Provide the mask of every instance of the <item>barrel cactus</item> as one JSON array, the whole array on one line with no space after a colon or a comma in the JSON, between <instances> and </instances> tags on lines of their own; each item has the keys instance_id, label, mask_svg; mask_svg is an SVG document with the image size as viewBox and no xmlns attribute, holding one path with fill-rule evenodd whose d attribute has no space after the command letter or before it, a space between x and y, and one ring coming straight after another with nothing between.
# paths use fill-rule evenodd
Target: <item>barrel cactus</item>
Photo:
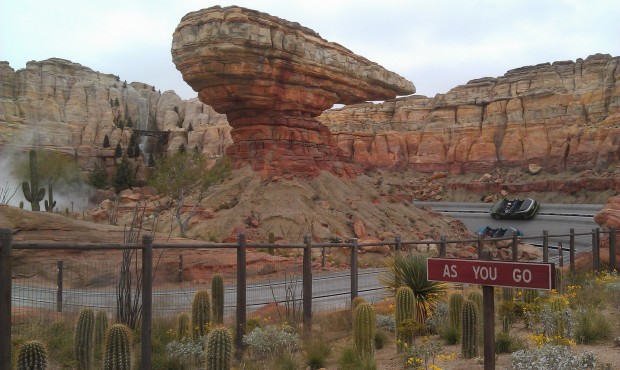
<instances>
[{"instance_id":1,"label":"barrel cactus","mask_svg":"<svg viewBox=\"0 0 620 370\"><path fill-rule=\"evenodd\" d=\"M357 307L353 316L353 329L354 345L358 353L364 355L369 355L373 353L374 345L375 316L375 312L373 306L367 303L360 303Z\"/></svg>"},{"instance_id":2,"label":"barrel cactus","mask_svg":"<svg viewBox=\"0 0 620 370\"><path fill-rule=\"evenodd\" d=\"M478 320L479 320L476 306L474 302L470 301L465 301L462 306L462 311L461 316L462 320L461 329L461 350L463 358L472 358L477 356L478 352Z\"/></svg>"},{"instance_id":3,"label":"barrel cactus","mask_svg":"<svg viewBox=\"0 0 620 370\"><path fill-rule=\"evenodd\" d=\"M185 312L181 312L183 313L179 314L178 321L177 336L177 340L181 340L184 338L189 336L189 330L190 320L189 315Z\"/></svg>"},{"instance_id":4,"label":"barrel cactus","mask_svg":"<svg viewBox=\"0 0 620 370\"><path fill-rule=\"evenodd\" d=\"M115 324L110 327L106 336L105 347L103 358L103 370L131 370L131 338L129 328L123 324Z\"/></svg>"},{"instance_id":5,"label":"barrel cactus","mask_svg":"<svg viewBox=\"0 0 620 370\"><path fill-rule=\"evenodd\" d=\"M16 370L45 370L47 367L47 353L45 348L43 344L38 341L34 340L26 342L22 345L19 351L17 362Z\"/></svg>"},{"instance_id":6,"label":"barrel cactus","mask_svg":"<svg viewBox=\"0 0 620 370\"><path fill-rule=\"evenodd\" d=\"M395 320L397 339L397 350L398 352L402 351L405 343L410 344L413 337L411 330L407 330L407 325L412 325L414 321L414 315L415 297L412 289L407 286L403 286L398 288L396 295Z\"/></svg>"},{"instance_id":7,"label":"barrel cactus","mask_svg":"<svg viewBox=\"0 0 620 370\"><path fill-rule=\"evenodd\" d=\"M105 339L105 335L109 325L108 322L108 315L106 311L98 311L95 318L94 331L94 339L93 337L94 345L94 352L95 358L100 358L103 348Z\"/></svg>"},{"instance_id":8,"label":"barrel cactus","mask_svg":"<svg viewBox=\"0 0 620 370\"><path fill-rule=\"evenodd\" d=\"M213 330L208 336L205 349L206 355L205 366L206 370L230 370L232 350L232 337L229 331L222 327Z\"/></svg>"},{"instance_id":9,"label":"barrel cactus","mask_svg":"<svg viewBox=\"0 0 620 370\"><path fill-rule=\"evenodd\" d=\"M95 316L93 309L89 308L85 308L80 311L75 331L74 344L74 358L76 362L76 368L80 370L88 370L92 369L93 348L93 339Z\"/></svg>"},{"instance_id":10,"label":"barrel cactus","mask_svg":"<svg viewBox=\"0 0 620 370\"><path fill-rule=\"evenodd\" d=\"M34 150L30 150L29 154L30 160L30 183L23 181L22 186L23 193L26 200L31 203L31 211L40 211L40 207L39 202L44 199L45 193L45 188L39 188L38 166L37 164L36 153Z\"/></svg>"},{"instance_id":11,"label":"barrel cactus","mask_svg":"<svg viewBox=\"0 0 620 370\"><path fill-rule=\"evenodd\" d=\"M456 331L454 332L460 333L461 327L461 312L464 299L463 295L460 293L452 293L449 297L449 310L450 326Z\"/></svg>"},{"instance_id":12,"label":"barrel cactus","mask_svg":"<svg viewBox=\"0 0 620 370\"><path fill-rule=\"evenodd\" d=\"M468 295L468 299L474 303L476 307L479 320L478 321L478 338L479 344L483 344L483 320L481 319L483 316L483 298L482 293L478 290L473 290Z\"/></svg>"},{"instance_id":13,"label":"barrel cactus","mask_svg":"<svg viewBox=\"0 0 620 370\"><path fill-rule=\"evenodd\" d=\"M213 310L213 322L220 325L223 324L224 306L224 282L222 274L215 274L212 278L212 283L211 290Z\"/></svg>"},{"instance_id":14,"label":"barrel cactus","mask_svg":"<svg viewBox=\"0 0 620 370\"><path fill-rule=\"evenodd\" d=\"M367 303L367 302L363 297L359 296L356 296L351 302L351 311L354 312L357 307L358 306L363 303Z\"/></svg>"},{"instance_id":15,"label":"barrel cactus","mask_svg":"<svg viewBox=\"0 0 620 370\"><path fill-rule=\"evenodd\" d=\"M210 300L208 291L202 290L195 293L192 304L192 337L196 340L200 337L206 336L209 331L211 319L210 314Z\"/></svg>"}]
</instances>

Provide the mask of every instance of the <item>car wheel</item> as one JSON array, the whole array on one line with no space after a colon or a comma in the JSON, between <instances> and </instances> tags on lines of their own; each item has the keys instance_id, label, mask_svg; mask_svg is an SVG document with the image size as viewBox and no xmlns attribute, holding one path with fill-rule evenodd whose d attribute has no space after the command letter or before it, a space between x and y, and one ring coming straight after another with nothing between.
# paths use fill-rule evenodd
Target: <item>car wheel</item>
<instances>
[{"instance_id":1,"label":"car wheel","mask_svg":"<svg viewBox=\"0 0 620 370\"><path fill-rule=\"evenodd\" d=\"M501 217L497 214L492 214L492 217L497 220L501 219L499 218Z\"/></svg>"}]
</instances>

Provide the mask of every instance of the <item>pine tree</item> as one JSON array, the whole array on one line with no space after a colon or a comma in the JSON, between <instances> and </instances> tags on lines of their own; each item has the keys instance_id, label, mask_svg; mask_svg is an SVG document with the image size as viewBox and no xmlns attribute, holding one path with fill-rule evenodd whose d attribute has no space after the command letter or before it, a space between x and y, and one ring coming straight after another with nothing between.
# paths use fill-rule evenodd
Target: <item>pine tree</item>
<instances>
[{"instance_id":1,"label":"pine tree","mask_svg":"<svg viewBox=\"0 0 620 370\"><path fill-rule=\"evenodd\" d=\"M90 184L96 188L100 189L104 189L108 187L108 181L109 181L107 172L106 172L105 168L100 162L96 162L95 166L89 175L89 180Z\"/></svg>"},{"instance_id":2,"label":"pine tree","mask_svg":"<svg viewBox=\"0 0 620 370\"><path fill-rule=\"evenodd\" d=\"M191 122L190 122L188 127L187 130L188 132L192 132L193 130L193 126Z\"/></svg>"},{"instance_id":3,"label":"pine tree","mask_svg":"<svg viewBox=\"0 0 620 370\"><path fill-rule=\"evenodd\" d=\"M134 170L131 165L127 157L123 155L121 162L118 166L115 174L113 180L113 185L116 192L118 193L124 189L128 189L132 187L134 182Z\"/></svg>"},{"instance_id":4,"label":"pine tree","mask_svg":"<svg viewBox=\"0 0 620 370\"><path fill-rule=\"evenodd\" d=\"M120 142L118 142L116 147L115 150L115 158L118 158L122 156L122 148Z\"/></svg>"},{"instance_id":5,"label":"pine tree","mask_svg":"<svg viewBox=\"0 0 620 370\"><path fill-rule=\"evenodd\" d=\"M181 154L185 154L186 152L186 148L184 144L185 143L181 143L178 149L178 152Z\"/></svg>"},{"instance_id":6,"label":"pine tree","mask_svg":"<svg viewBox=\"0 0 620 370\"><path fill-rule=\"evenodd\" d=\"M103 143L103 148L109 148L110 146L110 140L108 135L107 134L104 136Z\"/></svg>"},{"instance_id":7,"label":"pine tree","mask_svg":"<svg viewBox=\"0 0 620 370\"><path fill-rule=\"evenodd\" d=\"M136 157L135 146L136 148L136 137L135 135L131 135L129 143L127 147L127 155L129 158L133 158Z\"/></svg>"}]
</instances>

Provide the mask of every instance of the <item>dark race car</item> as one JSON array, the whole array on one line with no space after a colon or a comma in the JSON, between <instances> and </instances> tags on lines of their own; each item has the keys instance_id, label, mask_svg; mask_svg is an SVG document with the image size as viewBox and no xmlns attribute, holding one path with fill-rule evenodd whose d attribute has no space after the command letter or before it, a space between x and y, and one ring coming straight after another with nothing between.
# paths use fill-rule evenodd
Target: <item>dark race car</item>
<instances>
[{"instance_id":1,"label":"dark race car","mask_svg":"<svg viewBox=\"0 0 620 370\"><path fill-rule=\"evenodd\" d=\"M496 219L529 219L535 216L539 208L539 203L531 198L519 199L515 199L513 200L505 198L495 203L491 210L492 217Z\"/></svg>"},{"instance_id":2,"label":"dark race car","mask_svg":"<svg viewBox=\"0 0 620 370\"><path fill-rule=\"evenodd\" d=\"M495 228L488 226L484 226L477 230L476 234L493 238L511 237L515 232L519 236L523 236L523 233L519 230L515 228L511 227L505 228Z\"/></svg>"}]
</instances>

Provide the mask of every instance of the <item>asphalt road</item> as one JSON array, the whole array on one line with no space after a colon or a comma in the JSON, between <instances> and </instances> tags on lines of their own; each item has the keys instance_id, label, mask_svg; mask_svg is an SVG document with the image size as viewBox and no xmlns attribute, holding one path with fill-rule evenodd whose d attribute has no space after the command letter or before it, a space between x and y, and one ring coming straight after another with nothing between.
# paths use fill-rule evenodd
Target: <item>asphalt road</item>
<instances>
[{"instance_id":1,"label":"asphalt road","mask_svg":"<svg viewBox=\"0 0 620 370\"><path fill-rule=\"evenodd\" d=\"M560 205L542 204L538 213L533 220L495 220L489 214L490 205L473 203L428 203L416 202L417 206L428 206L437 211L461 220L470 231L475 231L484 226L499 227L516 227L524 233L524 237L530 244L542 244L543 230L547 230L550 236L549 244L552 248L560 242L568 249L569 237L554 237L553 235L568 234L571 227L578 233L588 233L597 226L593 220L593 216L603 205ZM274 301L301 310L302 284L300 275L283 279L247 284L247 295L248 311L251 312ZM317 274L313 277L313 310L343 308L350 300L350 277L348 272ZM86 306L115 312L116 295L113 291L100 291L88 289L65 289L63 293L63 311L76 311ZM159 291L155 287L153 295L155 315L170 316L189 309L193 295L197 288ZM56 289L27 286L16 284L13 287L13 306L38 307L56 310ZM358 287L360 295L372 302L382 299L386 294L377 280L383 271L379 269L365 269L360 271ZM225 291L225 310L228 315L234 315L236 296L236 286L226 286ZM591 249L591 236L576 236L576 249L577 253ZM557 262L558 253L550 250L550 262ZM568 261L568 250L563 257Z\"/></svg>"}]
</instances>

